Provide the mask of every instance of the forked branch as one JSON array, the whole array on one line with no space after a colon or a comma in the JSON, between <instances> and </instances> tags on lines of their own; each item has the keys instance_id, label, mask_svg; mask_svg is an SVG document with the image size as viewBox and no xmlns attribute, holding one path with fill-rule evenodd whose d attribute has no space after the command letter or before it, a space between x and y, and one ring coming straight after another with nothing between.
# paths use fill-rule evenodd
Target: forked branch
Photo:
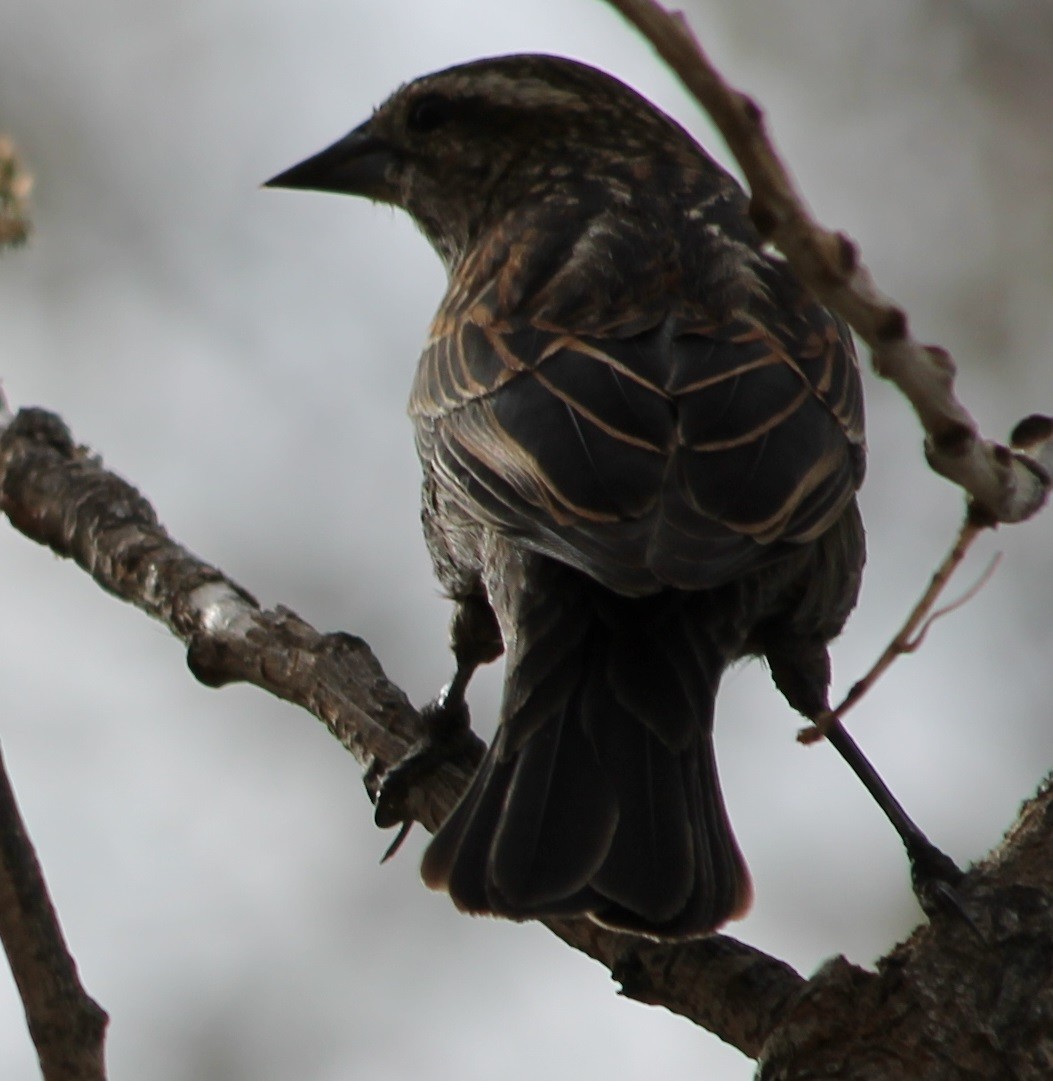
<instances>
[{"instance_id":1,"label":"forked branch","mask_svg":"<svg viewBox=\"0 0 1053 1081\"><path fill-rule=\"evenodd\" d=\"M935 610L935 605L975 541L990 525L989 521L969 514L963 523L953 545L933 574L928 586L903 625L866 674L854 683L842 701L828 712L816 718L813 726L799 730L797 738L800 743L810 744L822 739L835 719L842 719L870 690L897 658L918 649L933 622L964 604L987 582L998 563L997 556L976 584L957 600Z\"/></svg>"}]
</instances>

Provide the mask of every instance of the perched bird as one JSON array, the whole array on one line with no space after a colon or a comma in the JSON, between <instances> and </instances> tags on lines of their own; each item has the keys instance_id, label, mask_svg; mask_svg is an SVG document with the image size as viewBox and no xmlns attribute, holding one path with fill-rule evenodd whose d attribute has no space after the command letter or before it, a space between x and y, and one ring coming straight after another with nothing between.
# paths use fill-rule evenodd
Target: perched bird
<instances>
[{"instance_id":1,"label":"perched bird","mask_svg":"<svg viewBox=\"0 0 1053 1081\"><path fill-rule=\"evenodd\" d=\"M472 783L425 853L423 878L469 912L524 918L582 914L610 927L669 939L706 934L748 910L752 885L725 811L712 745L714 698L724 668L742 656L763 656L790 705L813 719L827 707L830 643L857 601L865 543L856 501L865 459L860 377L849 332L761 242L740 187L679 125L622 82L580 63L551 56L521 55L480 60L423 77L401 88L348 136L270 181L268 185L347 193L400 207L411 215L445 263L449 282L420 359L409 405L423 472L423 529L439 580L456 605L451 635L458 671L433 714L467 718L463 691L475 666L508 651L499 731Z\"/></svg>"}]
</instances>

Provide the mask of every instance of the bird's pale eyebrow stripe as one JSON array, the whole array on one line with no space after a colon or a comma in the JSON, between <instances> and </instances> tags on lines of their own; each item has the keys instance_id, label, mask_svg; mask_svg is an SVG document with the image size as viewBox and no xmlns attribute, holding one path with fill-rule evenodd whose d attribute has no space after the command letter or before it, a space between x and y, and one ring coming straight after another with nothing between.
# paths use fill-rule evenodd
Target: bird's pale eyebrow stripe
<instances>
[{"instance_id":1,"label":"bird's pale eyebrow stripe","mask_svg":"<svg viewBox=\"0 0 1053 1081\"><path fill-rule=\"evenodd\" d=\"M483 97L493 104L517 107L550 107L580 111L587 107L580 95L570 90L560 88L542 79L518 76L514 77L498 72L475 73L469 78L465 78L454 88L456 92Z\"/></svg>"}]
</instances>

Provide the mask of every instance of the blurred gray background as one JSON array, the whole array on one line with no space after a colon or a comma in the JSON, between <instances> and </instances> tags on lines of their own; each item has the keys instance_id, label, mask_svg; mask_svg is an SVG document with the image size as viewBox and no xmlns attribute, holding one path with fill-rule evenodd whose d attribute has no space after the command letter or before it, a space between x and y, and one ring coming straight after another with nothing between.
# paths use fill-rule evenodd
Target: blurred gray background
<instances>
[{"instance_id":1,"label":"blurred gray background","mask_svg":"<svg viewBox=\"0 0 1053 1081\"><path fill-rule=\"evenodd\" d=\"M176 5L140 0L6 0L0 44L0 128L17 140L37 175L33 244L0 260L0 376L13 405L45 404L150 497L172 533L270 604L287 603L318 627L360 633L417 703L430 698L447 674L446 605L435 589L417 524L417 468L404 407L416 354L444 281L437 259L407 221L382 208L329 196L258 190L259 182L350 129L404 79L479 55L539 49L579 57L619 74L687 124L725 160L723 146L644 43L597 0L391 0L188 0ZM750 1062L675 1016L618 999L605 971L535 927L466 919L417 883L418 835L391 865L376 865L389 837L375 831L356 765L315 721L249 688L208 691L193 682L170 636L4 525L0 529L0 739L85 984L110 1012L111 1077L153 1081L334 1081L349 1078L745 1080ZM919 335L949 347L961 363L960 391L988 433L1002 437L1025 412L1053 408L1053 140L1053 11L1045 0L736 0L686 0L695 29L729 76L764 102L777 137L820 218L855 235L880 283L909 307ZM901 662L851 719L852 728L911 812L954 857L966 863L991 847L1052 762L1050 515L985 539L956 586L962 591L997 549L1007 558L981 596L934 628L922 652ZM728 803L757 882L756 909L732 932L808 972L835 953L869 964L919 921L897 839L829 748L796 745L797 723L757 665L729 674L718 707L719 747ZM834 655L840 690L869 665L916 597L959 523L960 495L922 466L916 424L892 388L868 379L871 465L863 502L872 552L860 609ZM15 1081L38 1074L7 968L0 971L0 1076ZM499 673L478 681L475 724L490 733Z\"/></svg>"}]
</instances>

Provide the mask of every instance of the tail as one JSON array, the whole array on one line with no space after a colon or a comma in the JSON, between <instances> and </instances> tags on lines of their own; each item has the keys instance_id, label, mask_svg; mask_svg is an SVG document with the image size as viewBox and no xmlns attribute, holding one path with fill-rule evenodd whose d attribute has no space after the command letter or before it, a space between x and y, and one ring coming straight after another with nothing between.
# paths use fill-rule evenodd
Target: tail
<instances>
[{"instance_id":1,"label":"tail","mask_svg":"<svg viewBox=\"0 0 1053 1081\"><path fill-rule=\"evenodd\" d=\"M578 572L538 558L520 595L508 665L501 727L471 786L426 851L421 873L429 887L447 890L463 911L517 918L586 915L609 927L665 938L699 937L746 913L753 896L749 875L731 830L719 785L712 743L713 704L726 653L717 640L712 595L671 591L643 599L617 596Z\"/></svg>"}]
</instances>

